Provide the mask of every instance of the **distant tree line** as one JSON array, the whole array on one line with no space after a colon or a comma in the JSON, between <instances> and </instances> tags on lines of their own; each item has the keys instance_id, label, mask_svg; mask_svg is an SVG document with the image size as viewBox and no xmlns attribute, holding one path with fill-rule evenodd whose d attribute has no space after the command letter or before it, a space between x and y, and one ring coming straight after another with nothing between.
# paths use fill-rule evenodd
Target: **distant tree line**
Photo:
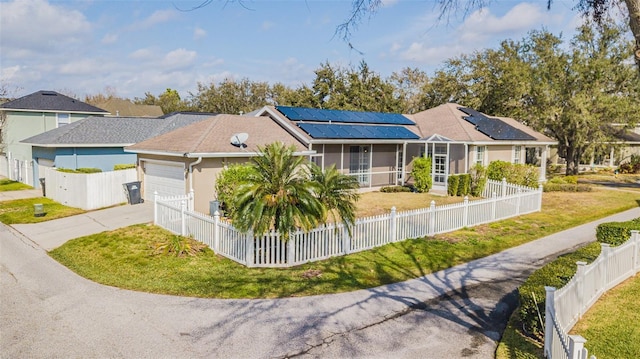
<instances>
[{"instance_id":1,"label":"distant tree line","mask_svg":"<svg viewBox=\"0 0 640 359\"><path fill-rule=\"evenodd\" d=\"M418 68L405 68L384 79L363 61L357 67L342 67L325 62L320 65L311 84L292 88L280 83L256 82L246 78L238 80L228 79L218 83L198 83L196 92L182 98L176 90L169 89L157 96L149 93L132 101L140 104L159 105L165 113L176 111L192 111L236 114L249 112L266 105L280 105L335 109L405 113L415 113L448 102L455 102L491 115L515 118L559 141L559 155L567 160L567 174L576 174L580 160L614 141L614 132L638 125L640 118L640 77L629 51L635 44L625 37L623 27L611 22L598 25L587 22L579 28L576 34L568 43L560 37L543 30L530 32L523 40L505 40L495 49L486 49L447 60L431 77Z\"/></svg>"}]
</instances>

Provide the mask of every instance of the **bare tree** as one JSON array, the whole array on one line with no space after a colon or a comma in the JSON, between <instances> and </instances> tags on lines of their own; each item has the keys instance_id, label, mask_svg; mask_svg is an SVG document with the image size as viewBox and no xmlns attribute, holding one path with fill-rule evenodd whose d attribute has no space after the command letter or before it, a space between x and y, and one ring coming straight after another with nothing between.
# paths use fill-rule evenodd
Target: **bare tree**
<instances>
[{"instance_id":1,"label":"bare tree","mask_svg":"<svg viewBox=\"0 0 640 359\"><path fill-rule=\"evenodd\" d=\"M605 21L611 10L618 9L624 11L621 5L624 3L626 5L629 27L635 39L635 45L634 56L639 72L640 70L640 0L577 0L576 7L583 15L594 19L596 23L601 24ZM353 32L364 19L373 16L383 4L383 0L352 0L352 9L346 20L336 28L336 35L348 42ZM483 7L489 4L491 0L435 0L435 6L439 8L440 14L440 18L447 18L452 13L462 11L465 15L476 9ZM547 0L547 8L551 9L553 0Z\"/></svg>"}]
</instances>

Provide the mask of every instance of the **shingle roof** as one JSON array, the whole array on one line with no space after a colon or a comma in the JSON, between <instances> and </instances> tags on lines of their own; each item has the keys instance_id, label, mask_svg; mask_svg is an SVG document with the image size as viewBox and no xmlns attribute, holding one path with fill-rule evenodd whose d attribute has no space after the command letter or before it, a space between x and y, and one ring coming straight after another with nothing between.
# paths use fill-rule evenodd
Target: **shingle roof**
<instances>
[{"instance_id":1,"label":"shingle roof","mask_svg":"<svg viewBox=\"0 0 640 359\"><path fill-rule=\"evenodd\" d=\"M98 107L104 109L111 113L113 115L120 117L156 117L164 115L160 106L154 105L149 105L135 104L129 100L117 98L111 98L103 102L95 104Z\"/></svg>"},{"instance_id":2,"label":"shingle roof","mask_svg":"<svg viewBox=\"0 0 640 359\"><path fill-rule=\"evenodd\" d=\"M208 119L147 140L125 148L133 152L142 151L154 151L177 154L194 153L198 154L211 153L230 153L255 152L258 146L263 146L278 141L288 145L294 145L298 151L302 151L306 149L302 144L270 118L266 117L253 117L222 114ZM230 139L235 134L244 132L249 135L244 149L232 145Z\"/></svg>"},{"instance_id":3,"label":"shingle roof","mask_svg":"<svg viewBox=\"0 0 640 359\"><path fill-rule=\"evenodd\" d=\"M5 109L32 111L72 112L76 113L105 114L109 112L102 109L53 91L39 91L5 103L0 106L0 108Z\"/></svg>"},{"instance_id":4,"label":"shingle roof","mask_svg":"<svg viewBox=\"0 0 640 359\"><path fill-rule=\"evenodd\" d=\"M467 114L460 110L463 106L453 103L448 103L411 115L405 115L416 122L421 132L422 138L426 138L435 134L444 136L454 141L469 142L516 142L514 141L495 140L488 136L477 130L474 125L464 119ZM557 142L546 136L511 118L489 116L495 119L499 119L506 124L524 132L529 135L535 138L536 142Z\"/></svg>"},{"instance_id":5,"label":"shingle roof","mask_svg":"<svg viewBox=\"0 0 640 359\"><path fill-rule=\"evenodd\" d=\"M152 137L171 131L177 128L201 121L212 116L210 113L206 115L183 115L164 118L120 117L104 117L92 116L26 139L21 142L54 147L64 147L64 145L90 145L94 144L111 145L128 145L140 142Z\"/></svg>"}]
</instances>

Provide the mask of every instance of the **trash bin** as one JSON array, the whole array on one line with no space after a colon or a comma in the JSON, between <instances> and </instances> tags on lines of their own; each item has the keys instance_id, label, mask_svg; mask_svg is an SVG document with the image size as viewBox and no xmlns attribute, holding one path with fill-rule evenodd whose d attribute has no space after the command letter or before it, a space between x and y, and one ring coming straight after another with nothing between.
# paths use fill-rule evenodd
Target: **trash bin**
<instances>
[{"instance_id":1,"label":"trash bin","mask_svg":"<svg viewBox=\"0 0 640 359\"><path fill-rule=\"evenodd\" d=\"M123 184L127 197L128 203L130 204L134 204L143 203L143 199L141 197L140 186L141 182L139 181L134 181L136 182L132 182Z\"/></svg>"},{"instance_id":2,"label":"trash bin","mask_svg":"<svg viewBox=\"0 0 640 359\"><path fill-rule=\"evenodd\" d=\"M210 201L210 216L214 216L215 212L220 212L220 202L217 200L213 200L215 201Z\"/></svg>"},{"instance_id":3,"label":"trash bin","mask_svg":"<svg viewBox=\"0 0 640 359\"><path fill-rule=\"evenodd\" d=\"M43 197L46 197L46 193L45 178L39 178L39 181L42 189Z\"/></svg>"}]
</instances>

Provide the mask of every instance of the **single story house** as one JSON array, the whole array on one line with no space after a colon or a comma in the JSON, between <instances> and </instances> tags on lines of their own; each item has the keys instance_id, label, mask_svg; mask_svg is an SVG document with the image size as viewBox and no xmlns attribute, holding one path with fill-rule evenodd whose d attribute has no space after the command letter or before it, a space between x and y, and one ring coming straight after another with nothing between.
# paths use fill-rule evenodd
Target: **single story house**
<instances>
[{"instance_id":1,"label":"single story house","mask_svg":"<svg viewBox=\"0 0 640 359\"><path fill-rule=\"evenodd\" d=\"M432 173L435 188L446 189L447 178L450 174L465 173L476 163L485 165L494 160L540 165L540 178L544 181L547 147L557 142L511 119L491 117L456 104L446 104L412 115L368 112L331 110L281 106L267 106L243 116L223 115L124 148L138 154L140 177L145 198L151 200L154 192L164 195L183 195L191 190L195 192L195 209L207 213L210 200L215 200L214 185L217 174L229 163L247 162L251 156L257 156L256 147L277 141L295 145L299 155L304 155L323 168L333 165L343 173L357 176L362 188L373 188L410 182L409 174L413 157L429 155L434 159ZM247 148L233 145L235 135L248 134Z\"/></svg>"},{"instance_id":2,"label":"single story house","mask_svg":"<svg viewBox=\"0 0 640 359\"><path fill-rule=\"evenodd\" d=\"M214 186L217 175L229 164L248 162L251 157L259 155L258 147L279 141L287 145L295 146L297 155L309 156L313 154L303 144L275 122L267 118L235 115L219 115L127 147L124 150L138 155L139 178L142 182L142 191L144 200L153 200L156 192L161 196L182 195L192 191L196 194L194 208L201 212L208 213L210 201L216 198Z\"/></svg>"},{"instance_id":3,"label":"single story house","mask_svg":"<svg viewBox=\"0 0 640 359\"><path fill-rule=\"evenodd\" d=\"M31 185L35 185L37 181L34 181L31 145L19 141L44 132L67 125L90 116L104 116L110 114L105 110L53 91L39 91L0 105L0 111L4 119L0 133L1 144L0 167L0 174L21 182Z\"/></svg>"},{"instance_id":4,"label":"single story house","mask_svg":"<svg viewBox=\"0 0 640 359\"><path fill-rule=\"evenodd\" d=\"M136 164L137 157L134 153L124 152L125 147L216 115L212 113L201 113L177 112L157 118L129 117L98 117L92 116L20 141L32 147L32 159L34 164L33 177L39 178L39 166L73 169L84 168L98 168L103 171L112 171L117 164ZM37 182L34 187L39 187Z\"/></svg>"}]
</instances>

